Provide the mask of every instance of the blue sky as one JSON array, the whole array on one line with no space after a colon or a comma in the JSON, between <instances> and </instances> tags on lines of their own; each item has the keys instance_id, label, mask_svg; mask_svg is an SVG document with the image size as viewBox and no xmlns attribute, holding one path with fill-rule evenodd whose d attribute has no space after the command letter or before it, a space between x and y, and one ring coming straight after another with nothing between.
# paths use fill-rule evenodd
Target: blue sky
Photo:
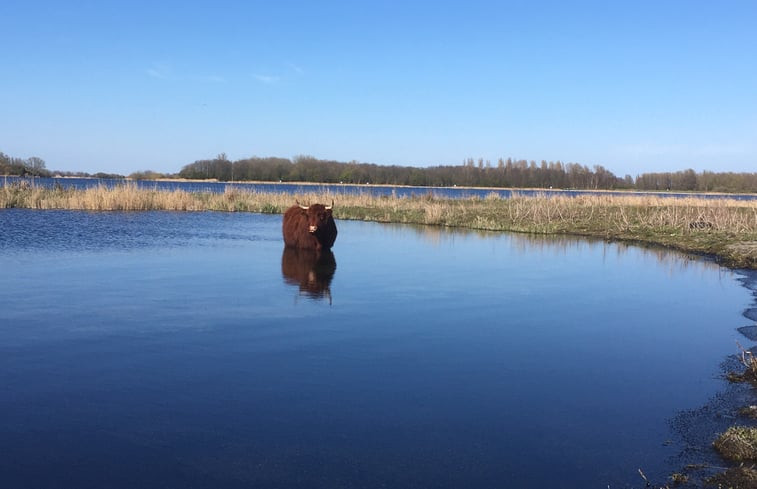
<instances>
[{"instance_id":1,"label":"blue sky","mask_svg":"<svg viewBox=\"0 0 757 489\"><path fill-rule=\"evenodd\" d=\"M317 158L415 166L456 165L470 157L559 161L603 166L618 175L679 169L757 172L757 1L509 2L340 2L258 1L236 2L44 2L12 0L0 3L0 108L0 151L15 157L41 156L50 169L128 173L145 169L176 173L183 165L224 152L230 157L313 155Z\"/></svg>"}]
</instances>

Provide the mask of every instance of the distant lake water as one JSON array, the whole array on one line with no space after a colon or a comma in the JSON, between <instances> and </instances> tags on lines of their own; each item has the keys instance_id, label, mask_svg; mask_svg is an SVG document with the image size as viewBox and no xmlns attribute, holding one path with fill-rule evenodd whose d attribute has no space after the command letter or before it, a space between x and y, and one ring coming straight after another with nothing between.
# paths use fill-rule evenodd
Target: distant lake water
<instances>
[{"instance_id":1,"label":"distant lake water","mask_svg":"<svg viewBox=\"0 0 757 489\"><path fill-rule=\"evenodd\" d=\"M725 387L719 365L741 345L752 345L736 329L749 323L741 313L754 305L752 291L743 285L755 277L666 251L593 241L451 231L435 228L338 221L339 236L330 257L284 252L278 216L239 213L89 212L0 209L0 487L59 488L348 488L643 487L638 468L655 481L665 481L685 447L671 422L680 414L703 407Z\"/></svg>"},{"instance_id":2,"label":"distant lake water","mask_svg":"<svg viewBox=\"0 0 757 489\"><path fill-rule=\"evenodd\" d=\"M494 194L506 199L516 194L528 196L543 195L551 196L608 195L626 196L633 195L650 195L649 192L572 190L556 189L514 189L458 187L420 187L383 185L327 184L277 183L222 182L206 181L157 181L147 180L129 181L120 179L68 178L36 178L24 180L33 184L45 187L60 187L83 189L100 185L111 187L128 183L144 188L170 191L179 189L191 192L223 193L228 187L256 192L269 192L295 194L314 192L337 195L362 195L407 197L431 195L442 198L456 198L485 197ZM757 200L757 194L709 194L686 192L656 192L652 195L681 198L690 197L713 199ZM6 177L0 180L0 186L19 181L19 177Z\"/></svg>"}]
</instances>

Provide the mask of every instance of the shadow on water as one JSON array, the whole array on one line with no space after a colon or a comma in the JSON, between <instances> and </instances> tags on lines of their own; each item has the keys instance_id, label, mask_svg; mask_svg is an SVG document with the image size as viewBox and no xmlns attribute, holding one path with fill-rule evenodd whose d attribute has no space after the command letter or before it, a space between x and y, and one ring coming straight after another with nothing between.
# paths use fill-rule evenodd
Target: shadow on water
<instances>
[{"instance_id":1,"label":"shadow on water","mask_svg":"<svg viewBox=\"0 0 757 489\"><path fill-rule=\"evenodd\" d=\"M285 283L299 287L299 293L311 299L317 300L326 299L331 303L332 299L330 287L336 268L336 262L333 252L326 250L321 251L297 249L285 247L282 256L281 268Z\"/></svg>"}]
</instances>

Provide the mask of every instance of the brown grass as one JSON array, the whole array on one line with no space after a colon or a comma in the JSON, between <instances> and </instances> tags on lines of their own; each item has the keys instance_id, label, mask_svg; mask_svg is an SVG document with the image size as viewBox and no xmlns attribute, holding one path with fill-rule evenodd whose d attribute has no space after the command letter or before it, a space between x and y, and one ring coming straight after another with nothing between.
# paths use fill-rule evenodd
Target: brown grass
<instances>
[{"instance_id":1,"label":"brown grass","mask_svg":"<svg viewBox=\"0 0 757 489\"><path fill-rule=\"evenodd\" d=\"M752 350L747 350L737 343L740 350L740 355L739 359L744 369L742 373L734 372L729 372L727 375L728 380L732 382L750 382L757 385L757 358Z\"/></svg>"},{"instance_id":2,"label":"brown grass","mask_svg":"<svg viewBox=\"0 0 757 489\"><path fill-rule=\"evenodd\" d=\"M128 184L112 188L98 187L82 190L36 188L13 185L0 188L0 208L19 207L38 209L74 209L98 211L129 210L211 211L281 213L298 199L301 203L336 202L335 218L387 222L421 224L495 231L509 231L544 234L568 234L659 245L683 251L720 256L726 265L757 269L757 201L740 201L732 199L666 198L655 196L633 196L587 195L575 197L561 196L525 196L516 194L510 198L502 198L493 193L484 198L444 199L431 196L411 197L307 193L294 196L284 193L261 193L231 188L220 194L187 192L182 190L166 191L144 189Z\"/></svg>"},{"instance_id":3,"label":"brown grass","mask_svg":"<svg viewBox=\"0 0 757 489\"><path fill-rule=\"evenodd\" d=\"M720 452L723 457L729 460L738 462L749 461L757 461L757 428L740 426L732 426L713 443L714 447Z\"/></svg>"},{"instance_id":4,"label":"brown grass","mask_svg":"<svg viewBox=\"0 0 757 489\"><path fill-rule=\"evenodd\" d=\"M754 466L740 466L731 468L722 473L711 478L706 481L705 487L710 487L724 489L753 489L757 487L757 471Z\"/></svg>"}]
</instances>

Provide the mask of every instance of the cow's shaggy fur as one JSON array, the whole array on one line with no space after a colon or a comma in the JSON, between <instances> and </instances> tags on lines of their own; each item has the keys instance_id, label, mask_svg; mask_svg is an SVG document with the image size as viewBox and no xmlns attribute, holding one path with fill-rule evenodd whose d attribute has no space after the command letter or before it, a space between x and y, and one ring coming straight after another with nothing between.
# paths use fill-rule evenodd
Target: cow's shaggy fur
<instances>
[{"instance_id":1,"label":"cow's shaggy fur","mask_svg":"<svg viewBox=\"0 0 757 489\"><path fill-rule=\"evenodd\" d=\"M337 229L332 214L331 207L327 207L321 204L315 204L305 207L298 205L289 208L284 214L282 227L284 242L287 247L319 250L332 248L337 236Z\"/></svg>"}]
</instances>

